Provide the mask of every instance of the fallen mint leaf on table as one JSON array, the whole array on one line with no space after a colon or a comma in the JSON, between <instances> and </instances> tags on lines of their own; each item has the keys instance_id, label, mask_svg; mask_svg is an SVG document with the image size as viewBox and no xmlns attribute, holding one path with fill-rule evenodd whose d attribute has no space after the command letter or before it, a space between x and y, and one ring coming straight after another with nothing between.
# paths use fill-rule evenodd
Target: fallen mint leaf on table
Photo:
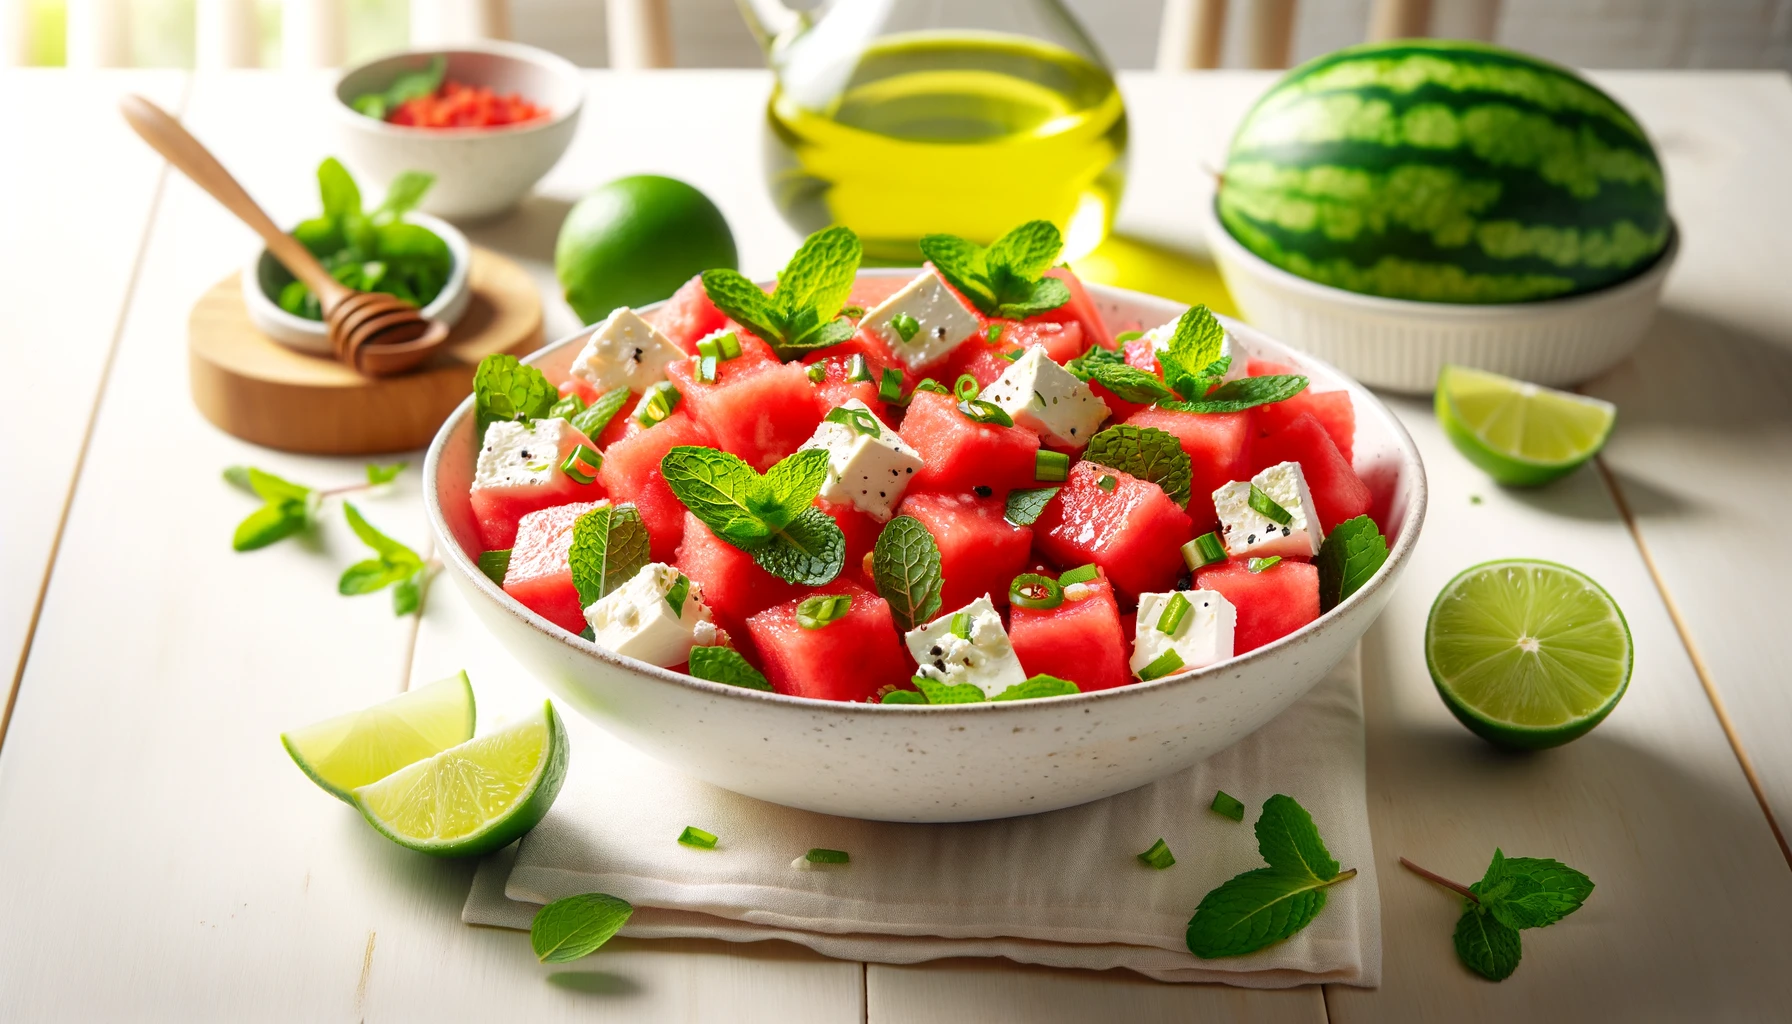
<instances>
[{"instance_id":1,"label":"fallen mint leaf on table","mask_svg":"<svg viewBox=\"0 0 1792 1024\"><path fill-rule=\"evenodd\" d=\"M388 465L368 464L366 468L366 477L369 485L379 485L389 483L396 479L409 464L402 461Z\"/></svg>"},{"instance_id":2,"label":"fallen mint leaf on table","mask_svg":"<svg viewBox=\"0 0 1792 1024\"><path fill-rule=\"evenodd\" d=\"M226 481L261 498L265 504L240 522L233 535L233 548L240 552L256 550L314 526L323 495L315 489L289 481L254 467L230 466L222 473Z\"/></svg>"},{"instance_id":3,"label":"fallen mint leaf on table","mask_svg":"<svg viewBox=\"0 0 1792 1024\"><path fill-rule=\"evenodd\" d=\"M1452 935L1455 948L1465 966L1491 981L1502 981L1516 970L1523 952L1519 930L1550 926L1580 908L1593 891L1594 883L1582 872L1549 858L1506 858L1498 847L1482 880L1466 886L1438 875L1402 857L1399 862L1413 872L1463 897L1463 912Z\"/></svg>"},{"instance_id":4,"label":"fallen mint leaf on table","mask_svg":"<svg viewBox=\"0 0 1792 1024\"><path fill-rule=\"evenodd\" d=\"M376 553L376 557L353 564L340 576L338 590L343 596L354 596L375 592L388 586L395 586L393 598L395 616L416 612L421 606L423 584L429 568L415 551L382 533L370 524L351 502L343 502L345 518L358 538Z\"/></svg>"},{"instance_id":5,"label":"fallen mint leaf on table","mask_svg":"<svg viewBox=\"0 0 1792 1024\"><path fill-rule=\"evenodd\" d=\"M1502 923L1491 915L1471 906L1463 912L1453 933L1453 941L1460 960L1473 971L1492 981L1502 981L1516 970L1522 955L1521 938L1516 930Z\"/></svg>"},{"instance_id":6,"label":"fallen mint leaf on table","mask_svg":"<svg viewBox=\"0 0 1792 1024\"><path fill-rule=\"evenodd\" d=\"M1344 870L1332 859L1309 814L1292 798L1278 794L1266 800L1256 826L1259 851L1269 866L1243 872L1206 894L1188 925L1186 941L1191 953L1204 959L1238 956L1254 952L1292 936L1311 922L1325 905L1327 887L1356 876L1356 868Z\"/></svg>"},{"instance_id":7,"label":"fallen mint leaf on table","mask_svg":"<svg viewBox=\"0 0 1792 1024\"><path fill-rule=\"evenodd\" d=\"M633 906L625 900L602 893L589 893L564 898L550 903L537 912L531 924L530 939L533 950L541 963L565 963L575 961L594 952L608 942L632 916Z\"/></svg>"}]
</instances>

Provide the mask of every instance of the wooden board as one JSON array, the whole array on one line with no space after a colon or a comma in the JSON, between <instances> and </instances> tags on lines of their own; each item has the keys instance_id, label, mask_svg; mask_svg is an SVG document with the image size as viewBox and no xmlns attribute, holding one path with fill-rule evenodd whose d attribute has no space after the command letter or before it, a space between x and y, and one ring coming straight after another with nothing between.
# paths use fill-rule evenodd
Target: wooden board
<instances>
[{"instance_id":1,"label":"wooden board","mask_svg":"<svg viewBox=\"0 0 1792 1024\"><path fill-rule=\"evenodd\" d=\"M521 354L539 346L543 338L541 301L532 280L520 266L490 250L474 247L470 276L473 298L444 351L415 372L387 378L366 378L338 362L300 353L267 337L253 326L241 299L239 273L218 282L195 304L189 318L189 369L193 401L215 426L245 440L286 451L343 455L411 450L426 445L449 412L470 392L473 369L485 355L502 352Z\"/></svg>"}]
</instances>

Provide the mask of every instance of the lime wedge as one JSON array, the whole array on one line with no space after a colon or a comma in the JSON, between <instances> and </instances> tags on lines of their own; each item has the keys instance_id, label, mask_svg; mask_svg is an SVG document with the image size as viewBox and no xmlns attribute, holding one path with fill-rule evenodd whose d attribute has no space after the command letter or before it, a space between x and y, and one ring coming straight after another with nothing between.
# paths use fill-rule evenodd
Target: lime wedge
<instances>
[{"instance_id":1,"label":"lime wedge","mask_svg":"<svg viewBox=\"0 0 1792 1024\"><path fill-rule=\"evenodd\" d=\"M1580 572L1548 561L1510 560L1479 564L1458 575L1441 591L1430 612L1425 635L1426 663L1445 704L1469 729L1498 745L1535 750L1565 743L1589 731L1609 713L1623 695L1631 673L1633 651L1628 626L1619 608L1599 585Z\"/></svg>"},{"instance_id":2,"label":"lime wedge","mask_svg":"<svg viewBox=\"0 0 1792 1024\"><path fill-rule=\"evenodd\" d=\"M1435 400L1436 415L1454 445L1468 459L1500 483L1513 486L1536 486L1563 476L1594 456L1604 446L1615 421L1616 409L1610 402L1547 388L1482 371L1447 365L1439 375Z\"/></svg>"},{"instance_id":3,"label":"lime wedge","mask_svg":"<svg viewBox=\"0 0 1792 1024\"><path fill-rule=\"evenodd\" d=\"M316 784L347 802L353 803L352 790L383 778L396 770L470 739L475 729L475 702L469 680L463 672L416 689L379 704L282 734L281 740L294 761Z\"/></svg>"},{"instance_id":4,"label":"lime wedge","mask_svg":"<svg viewBox=\"0 0 1792 1024\"><path fill-rule=\"evenodd\" d=\"M556 798L565 776L568 748L563 724L549 701L540 713L499 731L465 742L354 791L354 801L369 822L388 837L409 849L444 857L479 855L503 847L537 824Z\"/></svg>"}]
</instances>

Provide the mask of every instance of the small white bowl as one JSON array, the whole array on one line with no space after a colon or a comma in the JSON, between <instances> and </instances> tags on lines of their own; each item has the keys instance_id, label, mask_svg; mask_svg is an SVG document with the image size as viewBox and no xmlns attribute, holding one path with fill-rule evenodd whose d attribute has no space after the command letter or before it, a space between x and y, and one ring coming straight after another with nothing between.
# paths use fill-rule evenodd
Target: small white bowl
<instances>
[{"instance_id":1,"label":"small white bowl","mask_svg":"<svg viewBox=\"0 0 1792 1024\"><path fill-rule=\"evenodd\" d=\"M1426 476L1417 448L1396 417L1375 396L1328 365L1228 319L1226 325L1247 352L1298 365L1320 390L1346 390L1354 403L1357 427L1354 461L1374 495L1373 512L1388 530L1391 556L1365 586L1320 619L1271 644L1213 667L1102 691L1029 701L945 706L872 705L807 699L704 681L616 654L555 626L510 597L476 567L479 545L469 497L477 450L470 397L445 421L428 450L424 467L426 512L446 569L488 629L563 700L641 751L715 785L763 800L824 813L882 820L939 822L988 819L1048 811L1127 791L1187 767L1247 736L1306 694L1359 639L1382 611L1417 542L1426 510ZM1158 325L1180 314L1185 306L1162 298L1091 284L1091 297L1112 326ZM564 379L588 328L527 358L552 379ZM914 269L864 270L861 276L910 277Z\"/></svg>"},{"instance_id":2,"label":"small white bowl","mask_svg":"<svg viewBox=\"0 0 1792 1024\"><path fill-rule=\"evenodd\" d=\"M245 266L240 276L244 303L252 323L263 333L288 347L307 354L333 358L333 353L325 323L294 315L281 308L264 287L281 264L263 247ZM401 219L435 233L448 245L453 261L448 280L437 297L422 310L424 315L452 327L467 310L472 295L469 281L470 245L463 233L442 219L411 211Z\"/></svg>"},{"instance_id":3,"label":"small white bowl","mask_svg":"<svg viewBox=\"0 0 1792 1024\"><path fill-rule=\"evenodd\" d=\"M1228 288L1245 320L1267 333L1329 361L1366 384L1398 392L1430 393L1443 365L1465 365L1548 386L1567 387L1600 375L1636 349L1656 312L1663 283L1678 254L1677 228L1654 264L1633 278L1587 294L1536 302L1480 305L1408 301L1355 293L1299 277L1259 257L1233 238L1210 204L1203 204L1205 234Z\"/></svg>"},{"instance_id":4,"label":"small white bowl","mask_svg":"<svg viewBox=\"0 0 1792 1024\"><path fill-rule=\"evenodd\" d=\"M333 89L339 143L349 167L375 187L363 189L375 195L400 173L410 170L432 173L437 179L421 204L423 211L454 219L474 219L492 216L513 207L557 162L570 144L584 100L584 81L577 66L548 51L514 43L488 42L473 46L409 51L381 58L346 71ZM445 56L447 77L465 84L489 87L501 95L515 93L551 111L546 118L505 127L435 129L393 125L358 113L349 105L358 95L385 90L400 73L426 68L436 55Z\"/></svg>"}]
</instances>

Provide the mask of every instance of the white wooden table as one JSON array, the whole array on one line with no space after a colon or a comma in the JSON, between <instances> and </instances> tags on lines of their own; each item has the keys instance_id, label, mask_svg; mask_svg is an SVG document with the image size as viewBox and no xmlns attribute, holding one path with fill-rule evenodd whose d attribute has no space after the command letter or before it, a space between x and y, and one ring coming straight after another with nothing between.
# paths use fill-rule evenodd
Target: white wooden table
<instances>
[{"instance_id":1,"label":"white wooden table","mask_svg":"<svg viewBox=\"0 0 1792 1024\"><path fill-rule=\"evenodd\" d=\"M186 308L253 249L250 234L130 137L110 106L122 90L142 90L179 112L283 219L313 210L312 168L330 148L323 79L259 72L44 72L0 76L14 103L0 168L0 343L8 385L0 409L0 476L14 487L0 534L0 688L11 682L0 755L0 1020L306 1020L983 1021L1784 1019L1792 1002L1792 869L1776 820L1792 822L1792 651L1785 510L1792 509L1792 190L1792 87L1778 74L1610 74L1600 78L1643 118L1664 153L1685 246L1662 316L1638 356L1589 389L1620 404L1620 426L1600 465L1539 493L1502 492L1457 457L1420 401L1394 402L1423 449L1434 488L1426 534L1399 593L1365 643L1370 804L1382 896L1385 975L1381 988L1260 992L976 961L890 967L827 960L790 945L620 941L570 972L536 965L521 934L460 924L471 866L430 861L387 844L295 772L275 739L280 729L371 702L453 667L472 667L483 709L534 689L470 622L453 589L438 586L421 623L394 619L384 598L341 599L332 582L357 545L334 524L314 543L233 555L227 537L250 505L218 480L223 465L248 461L320 485L352 481L360 464L258 451L210 428L187 401L183 345ZM1419 652L1424 613L1443 582L1471 562L1508 554L1560 559L1591 573L1621 602L1637 642L1635 679L1619 709L1588 738L1540 756L1500 756L1458 727L1434 695ZM772 211L752 160L767 78L747 71L591 75L591 101L572 152L519 212L472 235L528 264L550 297L549 336L575 326L551 286L552 240L568 203L593 185L633 170L670 172L703 187L729 215L749 274L775 269L796 241ZM1135 146L1124 223L1187 244L1204 175L1266 76L1126 77ZM1400 855L1469 881L1499 844L1510 854L1556 856L1590 873L1599 888L1580 914L1526 938L1523 967L1495 986L1458 967L1449 942L1457 904L1395 866ZM394 494L365 503L374 521L415 544L424 537L414 468Z\"/></svg>"}]
</instances>

